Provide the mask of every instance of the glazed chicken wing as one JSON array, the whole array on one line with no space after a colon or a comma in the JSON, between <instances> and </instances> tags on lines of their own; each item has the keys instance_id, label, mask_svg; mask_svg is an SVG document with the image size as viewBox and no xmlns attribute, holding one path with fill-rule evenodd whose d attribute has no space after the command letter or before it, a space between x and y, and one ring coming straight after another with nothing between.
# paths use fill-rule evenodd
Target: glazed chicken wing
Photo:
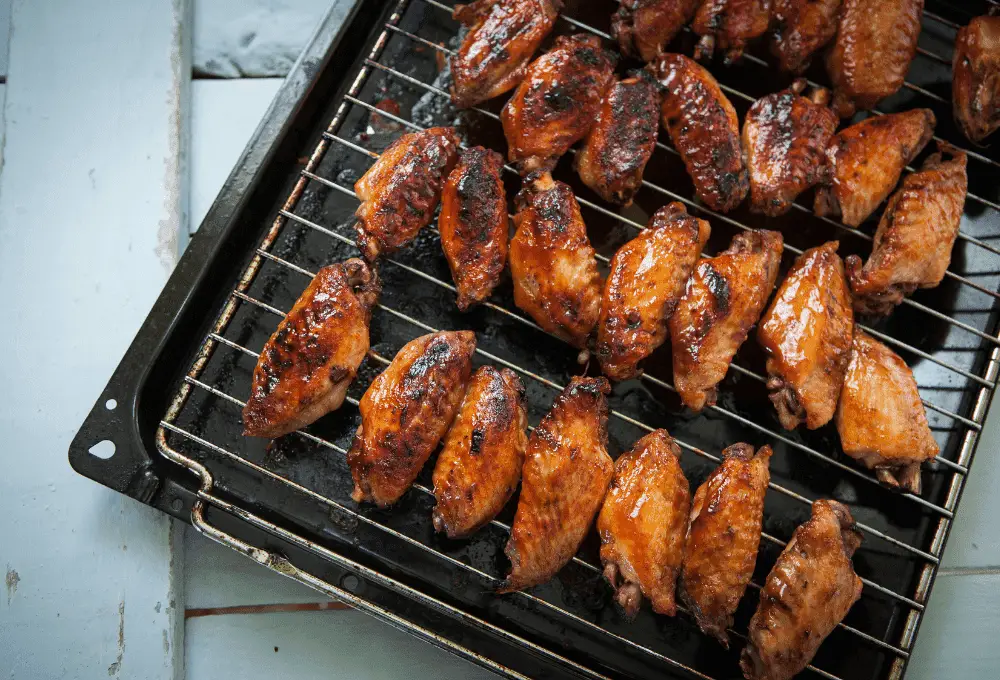
<instances>
[{"instance_id":1,"label":"glazed chicken wing","mask_svg":"<svg viewBox=\"0 0 1000 680\"><path fill-rule=\"evenodd\" d=\"M595 121L606 91L613 81L616 55L602 48L598 36L580 34L569 37L560 36L551 50L531 64L525 77L501 113L501 120L508 146L508 157L524 177L531 178L537 173L552 170L558 160L573 144L586 136Z\"/></svg>"},{"instance_id":2,"label":"glazed chicken wing","mask_svg":"<svg viewBox=\"0 0 1000 680\"><path fill-rule=\"evenodd\" d=\"M822 48L836 35L842 0L774 0L772 17L774 28L771 43L771 52L777 57L779 66L782 70L797 75L802 73L808 68L815 53Z\"/></svg>"},{"instance_id":3,"label":"glazed chicken wing","mask_svg":"<svg viewBox=\"0 0 1000 680\"><path fill-rule=\"evenodd\" d=\"M483 366L473 375L459 412L446 436L433 473L434 493L437 503L433 513L433 525L437 531L444 532L451 538L467 536L491 520L509 500L519 483L527 442L527 417L522 383L514 372L506 368L499 370L491 366Z\"/></svg>"},{"instance_id":4,"label":"glazed chicken wing","mask_svg":"<svg viewBox=\"0 0 1000 680\"><path fill-rule=\"evenodd\" d=\"M872 253L862 268L859 256L849 256L846 261L856 308L860 313L886 315L909 294L918 287L929 288L939 285L950 262L952 249L958 233L967 191L966 154L944 145L939 145L940 151L927 158L921 170L907 176L895 194L891 197L875 234ZM943 154L949 154L950 160L943 160Z\"/></svg>"},{"instance_id":5,"label":"glazed chicken wing","mask_svg":"<svg viewBox=\"0 0 1000 680\"><path fill-rule=\"evenodd\" d=\"M812 503L812 518L797 528L767 578L757 610L750 622L747 645L742 652L741 665L746 680L789 680L807 666L824 640L860 597L863 583L854 571L851 557L860 545L862 538L847 507L835 501L823 499Z\"/></svg>"},{"instance_id":6,"label":"glazed chicken wing","mask_svg":"<svg viewBox=\"0 0 1000 680\"><path fill-rule=\"evenodd\" d=\"M465 151L449 176L442 193L441 209L438 223L442 246L454 279L458 294L457 305L463 311L489 297L500 278L506 263L508 248L509 226L505 189L500 176L503 160L499 153L481 147L474 147Z\"/></svg>"},{"instance_id":7,"label":"glazed chicken wing","mask_svg":"<svg viewBox=\"0 0 1000 680\"><path fill-rule=\"evenodd\" d=\"M959 30L956 38L952 69L953 73L952 85L954 118L968 139L979 144L1000 126L1000 15L976 17L968 25Z\"/></svg>"},{"instance_id":8,"label":"glazed chicken wing","mask_svg":"<svg viewBox=\"0 0 1000 680\"><path fill-rule=\"evenodd\" d=\"M688 215L682 204L675 202L657 210L647 227L617 251L610 264L610 273L604 289L598 328L596 353L604 373L614 380L625 380L640 375L639 364L667 339L667 322L684 290L687 281L710 234L709 222Z\"/></svg>"},{"instance_id":9,"label":"glazed chicken wing","mask_svg":"<svg viewBox=\"0 0 1000 680\"><path fill-rule=\"evenodd\" d=\"M619 8L612 18L611 27L612 36L618 41L623 54L648 62L656 58L678 33L693 17L701 0L621 0Z\"/></svg>"},{"instance_id":10,"label":"glazed chicken wing","mask_svg":"<svg viewBox=\"0 0 1000 680\"><path fill-rule=\"evenodd\" d=\"M631 451L619 457L614 466L614 477L609 488L597 521L597 528L602 544L600 553L606 579L615 590L615 598L629 619L638 612L643 596L649 599L656 613L672 616L676 614L675 585L684 555L684 539L690 506L690 495L688 482L679 464L680 449L665 430L659 429L641 438Z\"/></svg>"},{"instance_id":11,"label":"glazed chicken wing","mask_svg":"<svg viewBox=\"0 0 1000 680\"><path fill-rule=\"evenodd\" d=\"M816 89L808 99L800 95L805 86L805 81L800 79L794 82L788 90L768 95L756 101L750 108L744 121L743 142L749 174L751 203L751 210L770 216L778 216L789 211L795 198L802 192L814 185L823 177L826 148L837 127L838 118L827 106L828 90Z\"/></svg>"},{"instance_id":12,"label":"glazed chicken wing","mask_svg":"<svg viewBox=\"0 0 1000 680\"><path fill-rule=\"evenodd\" d=\"M883 344L856 328L853 338L853 350L836 413L836 424L844 452L874 471L880 482L894 489L920 493L920 466L923 461L933 459L940 451L928 424L917 386L911 371L902 359Z\"/></svg>"},{"instance_id":13,"label":"glazed chicken wing","mask_svg":"<svg viewBox=\"0 0 1000 680\"><path fill-rule=\"evenodd\" d=\"M714 637L728 650L729 642L727 628L733 624L733 616L754 571L761 534L765 493L769 483L769 460L772 454L770 447L764 446L755 453L751 444L737 443L723 450L723 462L696 491L691 510L690 526L687 530L684 564L681 574L680 595L683 602L688 606L702 631Z\"/></svg>"},{"instance_id":14,"label":"glazed chicken wing","mask_svg":"<svg viewBox=\"0 0 1000 680\"><path fill-rule=\"evenodd\" d=\"M607 436L606 426L608 410L605 395L611 391L606 378L574 377L555 401L552 408L529 437L519 501L505 553L511 562L511 571L499 592L511 592L543 583L551 578L574 556L600 507L612 477L614 464L606 450Z\"/></svg>"},{"instance_id":15,"label":"glazed chicken wing","mask_svg":"<svg viewBox=\"0 0 1000 680\"><path fill-rule=\"evenodd\" d=\"M732 210L745 198L749 187L747 171L743 160L738 119L735 110L709 72L691 59L679 54L665 54L650 65L651 71L664 88L662 111L662 122L681 157L693 182L697 196L711 208L724 212Z\"/></svg>"},{"instance_id":16,"label":"glazed chicken wing","mask_svg":"<svg viewBox=\"0 0 1000 680\"><path fill-rule=\"evenodd\" d=\"M327 413L339 408L369 348L369 326L371 311L381 291L376 273L360 259L353 258L341 263L328 266L320 270L263 348L254 371L250 396L243 411L244 435L275 438L309 425Z\"/></svg>"},{"instance_id":17,"label":"glazed chicken wing","mask_svg":"<svg viewBox=\"0 0 1000 680\"><path fill-rule=\"evenodd\" d=\"M355 485L353 497L356 502L369 501L383 508L397 501L414 481L426 461L450 427L464 396L471 371L471 357L476 345L475 335L470 331L448 331L425 335L407 343L384 371L373 381L360 401L361 422L347 456Z\"/></svg>"},{"instance_id":18,"label":"glazed chicken wing","mask_svg":"<svg viewBox=\"0 0 1000 680\"><path fill-rule=\"evenodd\" d=\"M856 227L864 221L892 191L905 167L923 148L931 138L936 120L930 109L915 109L901 113L870 117L834 135L826 151L827 166L826 175L816 193L814 209L818 216L839 217L844 224Z\"/></svg>"},{"instance_id":19,"label":"glazed chicken wing","mask_svg":"<svg viewBox=\"0 0 1000 680\"><path fill-rule=\"evenodd\" d=\"M758 340L767 355L768 387L782 426L792 430L804 421L809 429L821 427L833 418L850 358L854 323L851 298L843 263L836 252L840 243L833 241L807 251L797 258L758 327Z\"/></svg>"},{"instance_id":20,"label":"glazed chicken wing","mask_svg":"<svg viewBox=\"0 0 1000 680\"><path fill-rule=\"evenodd\" d=\"M775 284L783 247L782 235L770 230L736 234L729 249L713 258L703 260L697 264L684 293L669 323L673 355L674 384L683 403L692 410L699 411L706 405L715 405L718 384L725 377L732 359L760 315Z\"/></svg>"},{"instance_id":21,"label":"glazed chicken wing","mask_svg":"<svg viewBox=\"0 0 1000 680\"><path fill-rule=\"evenodd\" d=\"M725 50L725 64L732 64L740 59L746 45L752 40L764 34L769 27L771 12L771 0L704 0L699 7L692 24L693 31L701 37L695 49L695 58L701 61L711 58L715 48Z\"/></svg>"},{"instance_id":22,"label":"glazed chicken wing","mask_svg":"<svg viewBox=\"0 0 1000 680\"><path fill-rule=\"evenodd\" d=\"M459 108L469 108L499 95L515 87L524 77L529 61L541 43L551 30L562 6L562 0L475 0L471 3L456 5L453 17L469 28L458 51L451 59L452 89L452 102Z\"/></svg>"},{"instance_id":23,"label":"glazed chicken wing","mask_svg":"<svg viewBox=\"0 0 1000 680\"><path fill-rule=\"evenodd\" d=\"M358 218L356 225L359 249L368 261L373 261L381 255L393 252L410 242L432 219L445 181L458 159L460 140L453 128L435 127L423 131L405 134L386 149L372 167L355 183L354 188L361 202L355 213Z\"/></svg>"}]
</instances>

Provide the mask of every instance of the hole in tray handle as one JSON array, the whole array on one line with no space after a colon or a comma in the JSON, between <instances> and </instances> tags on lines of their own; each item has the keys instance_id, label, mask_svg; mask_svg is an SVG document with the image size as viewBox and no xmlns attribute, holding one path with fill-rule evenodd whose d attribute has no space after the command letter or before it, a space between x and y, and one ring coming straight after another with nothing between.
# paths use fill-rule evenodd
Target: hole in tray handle
<instances>
[{"instance_id":1,"label":"hole in tray handle","mask_svg":"<svg viewBox=\"0 0 1000 680\"><path fill-rule=\"evenodd\" d=\"M116 448L114 443L110 440L102 440L90 448L88 451L93 456L106 460L111 458L115 454Z\"/></svg>"}]
</instances>

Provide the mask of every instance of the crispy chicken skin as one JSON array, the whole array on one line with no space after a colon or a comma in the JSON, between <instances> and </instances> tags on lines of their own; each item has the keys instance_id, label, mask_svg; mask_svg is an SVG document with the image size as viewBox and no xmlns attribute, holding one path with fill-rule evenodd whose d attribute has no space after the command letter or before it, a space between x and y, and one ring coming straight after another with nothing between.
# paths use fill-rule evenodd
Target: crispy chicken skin
<instances>
[{"instance_id":1,"label":"crispy chicken skin","mask_svg":"<svg viewBox=\"0 0 1000 680\"><path fill-rule=\"evenodd\" d=\"M715 257L703 260L697 264L684 293L669 321L673 358L674 384L683 403L692 410L699 411L706 405L715 405L718 384L725 377L732 359L763 310L777 278L783 246L782 235L770 230L736 234L729 249Z\"/></svg>"},{"instance_id":2,"label":"crispy chicken skin","mask_svg":"<svg viewBox=\"0 0 1000 680\"><path fill-rule=\"evenodd\" d=\"M854 321L851 297L842 260L837 254L838 242L832 241L806 251L799 256L780 287L771 305L758 326L758 340L767 355L768 388L782 427L792 429L804 422L809 429L821 427L833 418L851 355Z\"/></svg>"},{"instance_id":3,"label":"crispy chicken skin","mask_svg":"<svg viewBox=\"0 0 1000 680\"><path fill-rule=\"evenodd\" d=\"M361 202L355 213L358 219L356 226L359 248L367 261L373 261L381 255L392 253L410 242L432 219L446 179L458 160L460 140L453 128L435 127L423 131L405 134L386 149L372 167L355 183L354 188Z\"/></svg>"},{"instance_id":4,"label":"crispy chicken skin","mask_svg":"<svg viewBox=\"0 0 1000 680\"><path fill-rule=\"evenodd\" d=\"M916 54L917 42L920 32L924 0L844 0L840 16L836 39L826 59L827 70L834 87L834 108L841 117L850 117L858 110L873 109L880 100L893 94L902 86L911 62Z\"/></svg>"},{"instance_id":5,"label":"crispy chicken skin","mask_svg":"<svg viewBox=\"0 0 1000 680\"><path fill-rule=\"evenodd\" d=\"M353 258L344 262L324 267L317 274L263 348L253 374L250 396L243 411L244 435L275 438L307 426L342 405L348 388L369 348L369 326L371 311L378 298L381 288L376 272L360 259Z\"/></svg>"},{"instance_id":6,"label":"crispy chicken skin","mask_svg":"<svg viewBox=\"0 0 1000 680\"><path fill-rule=\"evenodd\" d=\"M644 595L649 599L656 613L672 616L676 614L675 585L684 555L684 539L690 507L689 484L679 464L680 449L665 430L659 429L641 438L631 451L620 456L614 465L614 474L597 521L597 529L602 541L600 553L606 579L615 590L615 598L628 618L635 617Z\"/></svg>"},{"instance_id":7,"label":"crispy chicken skin","mask_svg":"<svg viewBox=\"0 0 1000 680\"><path fill-rule=\"evenodd\" d=\"M601 303L601 276L597 266L596 252L589 242L579 206L569 186L555 181L546 172L518 194L519 209L514 218L516 233L511 241L509 257L516 305L527 313L544 329L580 349L585 349L588 337L597 322Z\"/></svg>"},{"instance_id":8,"label":"crispy chicken skin","mask_svg":"<svg viewBox=\"0 0 1000 680\"><path fill-rule=\"evenodd\" d=\"M966 154L945 145L939 145L940 151L928 157L921 169L907 176L895 194L891 197L875 234L872 253L863 268L859 256L848 256L846 262L856 310L864 314L886 315L909 294L918 287L929 288L939 285L949 264L964 208L967 189ZM950 160L943 160L943 154L950 155Z\"/></svg>"},{"instance_id":9,"label":"crispy chicken skin","mask_svg":"<svg viewBox=\"0 0 1000 680\"><path fill-rule=\"evenodd\" d=\"M498 592L510 592L547 582L574 556L600 507L612 477L614 464L606 450L608 409L606 399L611 387L605 378L575 377L555 400L552 408L529 437L519 501L505 553L511 562L511 572Z\"/></svg>"},{"instance_id":10,"label":"crispy chicken skin","mask_svg":"<svg viewBox=\"0 0 1000 680\"><path fill-rule=\"evenodd\" d=\"M956 38L952 69L953 106L954 118L968 139L979 144L1000 126L1000 15L975 17L968 25L959 30Z\"/></svg>"},{"instance_id":11,"label":"crispy chicken skin","mask_svg":"<svg viewBox=\"0 0 1000 680\"><path fill-rule=\"evenodd\" d=\"M699 7L691 27L696 35L702 36L695 49L695 58L700 61L710 59L717 47L725 51L725 63L730 64L739 60L747 43L767 32L770 22L772 0L704 0Z\"/></svg>"},{"instance_id":12,"label":"crispy chicken skin","mask_svg":"<svg viewBox=\"0 0 1000 680\"><path fill-rule=\"evenodd\" d=\"M748 643L742 652L741 667L746 680L789 680L808 665L822 642L844 617L861 595L863 583L854 571L851 557L862 542L861 534L854 529L854 521L847 507L835 501L823 499L813 502L811 519L797 528L767 578L757 610L749 624Z\"/></svg>"},{"instance_id":13,"label":"crispy chicken skin","mask_svg":"<svg viewBox=\"0 0 1000 680\"><path fill-rule=\"evenodd\" d=\"M723 450L723 462L696 491L690 514L690 524L687 530L684 562L679 589L681 598L691 611L702 631L712 636L728 649L729 643L727 628L732 625L735 611L753 574L761 535L765 494L769 483L769 461L773 451L766 445L755 453L752 445L737 443Z\"/></svg>"},{"instance_id":14,"label":"crispy chicken skin","mask_svg":"<svg viewBox=\"0 0 1000 680\"><path fill-rule=\"evenodd\" d=\"M923 461L933 459L940 450L930 430L914 377L905 362L887 347L856 328L853 338L853 350L836 413L836 423L844 452L874 471L880 482L894 489L919 493L921 484L920 467Z\"/></svg>"},{"instance_id":15,"label":"crispy chicken skin","mask_svg":"<svg viewBox=\"0 0 1000 680\"><path fill-rule=\"evenodd\" d=\"M870 117L837 133L831 140L826 152L826 175L816 192L814 209L818 216L839 217L844 224L855 227L862 223L894 189L904 168L924 147L931 138L936 121L934 114L928 109L915 109L906 112Z\"/></svg>"},{"instance_id":16,"label":"crispy chicken skin","mask_svg":"<svg viewBox=\"0 0 1000 680\"><path fill-rule=\"evenodd\" d=\"M361 422L347 456L355 484L353 497L356 502L369 501L383 508L396 502L410 486L452 423L464 396L471 371L471 358L476 346L475 335L470 331L445 331L422 336L407 343L384 371L373 381L360 401Z\"/></svg>"},{"instance_id":17,"label":"crispy chicken skin","mask_svg":"<svg viewBox=\"0 0 1000 680\"><path fill-rule=\"evenodd\" d=\"M625 380L641 374L638 364L666 340L668 333L667 322L685 288L686 283L710 234L709 222L690 216L682 204L675 202L659 209L653 216L648 227L617 251L610 264L610 273L604 289L598 326L596 354L604 374L614 380Z\"/></svg>"},{"instance_id":18,"label":"crispy chicken skin","mask_svg":"<svg viewBox=\"0 0 1000 680\"><path fill-rule=\"evenodd\" d=\"M487 299L498 282L506 263L508 249L509 223L505 190L500 174L503 163L502 155L478 146L465 151L448 177L442 193L439 227L442 246L458 291L457 306L463 311Z\"/></svg>"},{"instance_id":19,"label":"crispy chicken skin","mask_svg":"<svg viewBox=\"0 0 1000 680\"><path fill-rule=\"evenodd\" d=\"M772 12L773 31L770 44L771 52L778 60L779 67L784 71L797 75L803 73L811 63L814 54L823 47L836 35L842 0L774 0Z\"/></svg>"},{"instance_id":20,"label":"crispy chicken skin","mask_svg":"<svg viewBox=\"0 0 1000 680\"><path fill-rule=\"evenodd\" d=\"M664 54L648 66L663 88L662 123L683 160L694 184L696 195L711 208L724 212L732 210L744 199L750 186L741 148L739 123L735 109L722 92L717 82L706 69L687 57L677 54Z\"/></svg>"},{"instance_id":21,"label":"crispy chicken skin","mask_svg":"<svg viewBox=\"0 0 1000 680\"><path fill-rule=\"evenodd\" d=\"M552 170L558 160L575 143L586 136L597 117L605 92L612 83L617 56L602 48L598 36L579 34L558 37L553 48L529 66L527 74L501 113L501 120L508 146L508 158L518 169L521 175L530 179L534 174Z\"/></svg>"},{"instance_id":22,"label":"crispy chicken skin","mask_svg":"<svg viewBox=\"0 0 1000 680\"><path fill-rule=\"evenodd\" d=\"M459 108L469 108L504 93L515 87L525 75L529 61L541 43L551 30L562 6L562 0L475 0L467 4L457 4L452 16L469 29L458 51L451 59L452 89L452 102Z\"/></svg>"},{"instance_id":23,"label":"crispy chicken skin","mask_svg":"<svg viewBox=\"0 0 1000 680\"><path fill-rule=\"evenodd\" d=\"M837 127L838 117L826 106L829 91L818 89L811 93L811 99L800 95L805 86L805 80L795 80L789 89L758 99L750 108L744 121L742 136L750 182L751 211L776 217L789 211L795 198L802 192L819 182L824 173L826 148Z\"/></svg>"},{"instance_id":24,"label":"crispy chicken skin","mask_svg":"<svg viewBox=\"0 0 1000 680\"><path fill-rule=\"evenodd\" d=\"M616 13L612 16L611 29L612 37L617 40L623 54L649 62L656 58L673 39L677 34L693 17L701 0L622 0Z\"/></svg>"},{"instance_id":25,"label":"crispy chicken skin","mask_svg":"<svg viewBox=\"0 0 1000 680\"><path fill-rule=\"evenodd\" d=\"M631 204L633 196L641 186L643 171L655 147L659 127L660 97L657 85L646 71L640 71L634 76L617 82L610 87L600 108L597 121L588 136L584 145L575 158L575 165L582 181L605 200L627 206Z\"/></svg>"},{"instance_id":26,"label":"crispy chicken skin","mask_svg":"<svg viewBox=\"0 0 1000 680\"><path fill-rule=\"evenodd\" d=\"M433 473L434 493L437 503L433 513L433 524L436 530L454 538L467 536L491 520L509 500L519 483L527 442L527 417L522 383L512 370L483 366L472 377L461 408L446 436Z\"/></svg>"}]
</instances>

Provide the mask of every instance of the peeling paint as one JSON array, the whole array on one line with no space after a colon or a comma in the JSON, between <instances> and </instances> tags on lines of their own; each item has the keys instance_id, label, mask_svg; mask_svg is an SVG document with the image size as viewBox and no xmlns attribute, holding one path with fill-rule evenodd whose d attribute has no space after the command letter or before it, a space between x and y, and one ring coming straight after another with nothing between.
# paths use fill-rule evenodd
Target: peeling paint
<instances>
[{"instance_id":1,"label":"peeling paint","mask_svg":"<svg viewBox=\"0 0 1000 680\"><path fill-rule=\"evenodd\" d=\"M118 608L119 621L118 624L118 650L116 659L108 668L108 675L112 677L116 676L120 671L124 654L125 646L125 602L121 601Z\"/></svg>"},{"instance_id":2,"label":"peeling paint","mask_svg":"<svg viewBox=\"0 0 1000 680\"><path fill-rule=\"evenodd\" d=\"M18 584L21 580L17 571L11 568L9 564L7 566L6 578L7 602L8 606L10 605L12 597L16 594Z\"/></svg>"},{"instance_id":3,"label":"peeling paint","mask_svg":"<svg viewBox=\"0 0 1000 680\"><path fill-rule=\"evenodd\" d=\"M154 610L156 613L160 613L162 607L161 602L157 601L157 602L154 607Z\"/></svg>"},{"instance_id":4,"label":"peeling paint","mask_svg":"<svg viewBox=\"0 0 1000 680\"><path fill-rule=\"evenodd\" d=\"M162 629L163 648L165 656L168 656L170 652L170 647L169 634L167 629Z\"/></svg>"}]
</instances>

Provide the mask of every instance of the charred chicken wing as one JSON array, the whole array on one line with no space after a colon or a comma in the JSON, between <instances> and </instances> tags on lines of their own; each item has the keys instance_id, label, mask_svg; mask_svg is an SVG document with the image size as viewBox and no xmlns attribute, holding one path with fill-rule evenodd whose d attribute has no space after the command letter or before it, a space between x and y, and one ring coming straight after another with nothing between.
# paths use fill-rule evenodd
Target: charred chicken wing
<instances>
[{"instance_id":1,"label":"charred chicken wing","mask_svg":"<svg viewBox=\"0 0 1000 680\"><path fill-rule=\"evenodd\" d=\"M771 51L778 59L779 66L782 70L797 75L803 73L810 65L813 55L827 44L836 35L842 0L774 0L772 17L774 25L771 43Z\"/></svg>"},{"instance_id":2,"label":"charred chicken wing","mask_svg":"<svg viewBox=\"0 0 1000 680\"><path fill-rule=\"evenodd\" d=\"M704 0L698 9L691 27L697 35L702 36L695 49L695 58L701 61L710 59L715 49L719 48L725 51L725 63L730 64L740 59L746 45L752 40L764 34L769 27L771 12L771 0Z\"/></svg>"},{"instance_id":3,"label":"charred chicken wing","mask_svg":"<svg viewBox=\"0 0 1000 680\"><path fill-rule=\"evenodd\" d=\"M953 105L954 117L966 136L973 142L980 143L1000 126L1000 15L975 17L966 27L960 29L956 38L952 70Z\"/></svg>"},{"instance_id":4,"label":"charred chicken wing","mask_svg":"<svg viewBox=\"0 0 1000 680\"><path fill-rule=\"evenodd\" d=\"M656 58L678 33L693 17L701 0L622 0L618 9L612 18L611 28L612 35L618 42L623 54L648 62Z\"/></svg>"}]
</instances>

